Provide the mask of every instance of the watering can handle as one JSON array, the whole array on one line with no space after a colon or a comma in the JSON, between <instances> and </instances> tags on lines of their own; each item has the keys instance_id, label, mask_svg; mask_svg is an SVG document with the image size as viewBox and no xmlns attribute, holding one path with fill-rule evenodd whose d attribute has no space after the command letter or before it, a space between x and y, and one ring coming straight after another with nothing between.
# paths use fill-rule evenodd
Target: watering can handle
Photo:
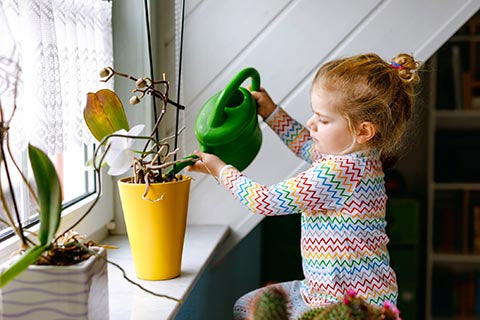
<instances>
[{"instance_id":1,"label":"watering can handle","mask_svg":"<svg viewBox=\"0 0 480 320\"><path fill-rule=\"evenodd\" d=\"M214 113L211 122L211 127L220 127L224 120L224 107L228 101L235 92L246 79L251 78L251 91L260 91L260 76L258 72L255 68L250 67L242 70L236 75L220 94L219 98L218 98L214 109Z\"/></svg>"}]
</instances>

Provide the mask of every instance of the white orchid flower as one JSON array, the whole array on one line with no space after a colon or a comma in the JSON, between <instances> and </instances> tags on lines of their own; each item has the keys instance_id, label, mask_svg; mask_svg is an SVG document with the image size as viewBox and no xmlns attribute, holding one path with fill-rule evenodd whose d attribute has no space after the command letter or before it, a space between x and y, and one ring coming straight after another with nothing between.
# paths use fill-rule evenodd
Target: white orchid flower
<instances>
[{"instance_id":1,"label":"white orchid flower","mask_svg":"<svg viewBox=\"0 0 480 320\"><path fill-rule=\"evenodd\" d=\"M107 141L110 147L106 155L104 160L109 166L108 174L114 176L120 175L126 172L131 166L133 162L134 154L132 147L135 139L131 138L121 137L112 137ZM139 136L144 128L144 124L133 126L128 132L124 129L119 130L113 133L113 134L133 136Z\"/></svg>"}]
</instances>

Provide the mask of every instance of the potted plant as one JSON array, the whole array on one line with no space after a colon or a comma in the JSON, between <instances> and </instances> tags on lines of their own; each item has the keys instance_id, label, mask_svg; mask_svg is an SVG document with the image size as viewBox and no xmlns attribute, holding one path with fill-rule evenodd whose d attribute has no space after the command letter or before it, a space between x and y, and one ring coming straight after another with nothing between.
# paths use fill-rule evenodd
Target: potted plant
<instances>
[{"instance_id":1,"label":"potted plant","mask_svg":"<svg viewBox=\"0 0 480 320\"><path fill-rule=\"evenodd\" d=\"M61 185L53 163L43 151L32 145L28 145L28 154L34 178L34 186L27 178L16 163L11 151L8 132L9 124L15 113L16 108L14 99L13 111L8 117L4 114L0 100L0 124L3 129L0 135L0 166L7 179L0 179L0 201L6 216L5 220L1 219L0 222L11 227L20 241L21 245L17 255L0 266L0 318L45 319L62 317L80 319L109 319L107 262L121 269L126 279L152 295L179 301L175 298L150 291L128 278L120 266L106 259L106 250L76 233L73 229L87 216L98 201L101 194L100 165L109 153L105 153L92 163L99 189L95 199L79 220L61 234L57 235L62 213ZM27 235L27 230L22 222L10 176L12 163L30 192L31 196L38 205L39 217L39 228L35 240ZM190 182L187 178L179 179L178 174L176 179ZM106 152L114 144L106 146ZM174 163L188 161L180 160ZM149 188L155 190L154 185Z\"/></svg>"},{"instance_id":2,"label":"potted plant","mask_svg":"<svg viewBox=\"0 0 480 320\"><path fill-rule=\"evenodd\" d=\"M35 181L36 191L14 160L9 143L8 128L15 111L15 104L9 118L5 116L0 101L0 122L3 129L0 139L0 165L7 179L0 179L0 201L6 216L1 222L11 227L20 240L21 246L16 256L0 266L0 318L43 319L62 316L71 318L86 319L93 314L103 314L105 319L108 319L108 293L106 255L105 249L97 246L92 241L87 241L70 229L60 235L56 235L61 220L62 206L61 185L53 164L45 153L32 145L28 145L28 154ZM12 163L20 175L38 206L40 222L36 241L27 236L26 230L22 224L10 175ZM98 196L82 218L85 217L98 200ZM10 159L8 164L6 159Z\"/></svg>"},{"instance_id":3,"label":"potted plant","mask_svg":"<svg viewBox=\"0 0 480 320\"><path fill-rule=\"evenodd\" d=\"M114 91L105 89L92 93L88 93L84 116L86 122L93 135L99 142L100 147L94 155L94 162L101 156L109 166L109 174L118 176L132 168L132 176L118 180L119 191L137 277L146 280L162 280L179 276L181 269L181 261L186 222L191 177L178 174L181 169L197 160L195 155L176 160L178 148L171 150L169 139L175 138L180 133L176 131L174 136L159 140L156 136L157 130L166 112L167 105L171 105L179 109L185 108L168 98L169 84L164 75L163 80L155 81L147 77L136 78L116 71L110 66L99 72L103 82L115 76L122 76L135 82L134 94L130 100L130 104L136 104L148 94L161 102L161 110L150 135L142 136L143 125L130 127L121 101ZM145 144L142 150L132 150L133 140L144 140Z\"/></svg>"}]
</instances>

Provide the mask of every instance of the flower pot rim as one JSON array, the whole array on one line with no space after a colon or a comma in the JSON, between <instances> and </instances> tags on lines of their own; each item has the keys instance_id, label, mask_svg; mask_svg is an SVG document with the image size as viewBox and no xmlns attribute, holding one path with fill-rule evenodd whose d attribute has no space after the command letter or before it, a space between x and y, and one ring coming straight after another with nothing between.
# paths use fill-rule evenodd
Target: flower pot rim
<instances>
[{"instance_id":1,"label":"flower pot rim","mask_svg":"<svg viewBox=\"0 0 480 320\"><path fill-rule=\"evenodd\" d=\"M97 255L92 255L85 260L84 260L72 265L38 265L32 264L27 268L35 269L56 268L60 268L63 270L69 270L82 269L87 267L93 263L97 257ZM20 255L17 255L0 264L0 271L1 271L13 264L18 258L19 260ZM89 249L96 250L97 254L102 255L106 250L104 247L94 246Z\"/></svg>"},{"instance_id":2,"label":"flower pot rim","mask_svg":"<svg viewBox=\"0 0 480 320\"><path fill-rule=\"evenodd\" d=\"M188 181L192 179L192 177L187 175L180 175L184 178L181 180L164 182L160 182L150 183L150 185L162 185L175 184L184 182ZM147 184L143 183L136 183L126 182L130 179L132 179L132 175L128 177L122 178L118 180L119 185L120 184L129 185L141 185L145 186Z\"/></svg>"}]
</instances>

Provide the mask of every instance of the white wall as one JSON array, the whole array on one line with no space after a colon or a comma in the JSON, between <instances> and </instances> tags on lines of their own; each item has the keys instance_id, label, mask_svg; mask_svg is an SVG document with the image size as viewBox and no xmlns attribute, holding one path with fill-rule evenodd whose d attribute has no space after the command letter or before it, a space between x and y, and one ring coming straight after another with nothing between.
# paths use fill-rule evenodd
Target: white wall
<instances>
[{"instance_id":1,"label":"white wall","mask_svg":"<svg viewBox=\"0 0 480 320\"><path fill-rule=\"evenodd\" d=\"M186 105L185 118L186 131L182 139L185 143L184 154L199 148L194 133L194 120L203 103L211 96L222 89L242 67L252 66L259 70L262 84L270 93L274 100L300 121L305 122L310 113L309 88L312 77L321 64L336 57L366 52L376 52L387 60L401 52L413 53L417 60L425 61L474 13L480 8L480 0L365 0L361 1L351 0L186 0L182 94L181 103ZM191 196L188 222L192 224L229 224L232 230L231 246L244 237L261 219L248 211L210 177L194 174ZM149 74L143 2L120 0L113 2L113 25L115 69L137 76ZM258 156L244 173L260 183L271 184L291 176L307 166L292 154L263 123L263 144ZM165 71L174 88L176 79L174 40L174 1L151 1L153 47L157 77ZM149 122L151 103L146 100L143 113L125 106L131 123ZM127 81L120 79L116 81L116 89L123 101L127 101L131 87ZM119 200L115 198L114 205L117 232L125 232ZM164 129L171 132L171 125Z\"/></svg>"},{"instance_id":2,"label":"white wall","mask_svg":"<svg viewBox=\"0 0 480 320\"><path fill-rule=\"evenodd\" d=\"M184 44L183 103L187 106L186 117L186 152L199 148L194 133L194 122L197 112L208 98L223 88L238 71L247 66L254 66L261 73L261 83L270 93L274 100L300 121L305 122L310 113L309 88L312 77L321 64L336 57L366 52L376 52L387 60L401 52L413 53L417 60L425 61L474 13L480 8L480 0L407 0L397 1L365 0L361 1L349 0L332 1L328 0L243 0L187 0ZM210 177L195 174L192 189L189 216L189 224L229 224L233 231L231 246L246 235L262 218L251 214ZM260 183L271 184L291 176L305 168L305 164L293 156L268 127L262 125L264 139L261 151L251 166L244 171L247 175Z\"/></svg>"}]
</instances>

